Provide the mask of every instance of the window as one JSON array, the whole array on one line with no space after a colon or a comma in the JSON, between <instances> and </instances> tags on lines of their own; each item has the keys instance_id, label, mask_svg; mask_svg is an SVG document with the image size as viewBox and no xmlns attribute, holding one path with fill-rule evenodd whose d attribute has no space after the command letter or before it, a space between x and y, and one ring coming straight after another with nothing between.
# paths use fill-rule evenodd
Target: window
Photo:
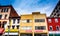
<instances>
[{"instance_id":1,"label":"window","mask_svg":"<svg viewBox=\"0 0 60 36\"><path fill-rule=\"evenodd\" d=\"M51 25L50 28L51 31L53 29Z\"/></svg>"},{"instance_id":2,"label":"window","mask_svg":"<svg viewBox=\"0 0 60 36\"><path fill-rule=\"evenodd\" d=\"M28 22L25 20L24 20L20 20L24 23Z\"/></svg>"},{"instance_id":3,"label":"window","mask_svg":"<svg viewBox=\"0 0 60 36\"><path fill-rule=\"evenodd\" d=\"M8 8L4 8L0 11L3 12L8 12Z\"/></svg>"},{"instance_id":4,"label":"window","mask_svg":"<svg viewBox=\"0 0 60 36\"><path fill-rule=\"evenodd\" d=\"M21 29L26 30L31 30L33 28L30 26L22 26Z\"/></svg>"},{"instance_id":5,"label":"window","mask_svg":"<svg viewBox=\"0 0 60 36\"><path fill-rule=\"evenodd\" d=\"M3 12L3 9L1 9L1 12Z\"/></svg>"},{"instance_id":6,"label":"window","mask_svg":"<svg viewBox=\"0 0 60 36\"><path fill-rule=\"evenodd\" d=\"M59 30L59 26L56 26L56 30Z\"/></svg>"},{"instance_id":7,"label":"window","mask_svg":"<svg viewBox=\"0 0 60 36\"><path fill-rule=\"evenodd\" d=\"M8 29L10 29L10 26L8 26Z\"/></svg>"},{"instance_id":8,"label":"window","mask_svg":"<svg viewBox=\"0 0 60 36\"><path fill-rule=\"evenodd\" d=\"M35 22L45 22L45 19L35 19Z\"/></svg>"},{"instance_id":9,"label":"window","mask_svg":"<svg viewBox=\"0 0 60 36\"><path fill-rule=\"evenodd\" d=\"M32 34L28 33L30 34L22 33L21 32L20 36L32 36Z\"/></svg>"},{"instance_id":10,"label":"window","mask_svg":"<svg viewBox=\"0 0 60 36\"><path fill-rule=\"evenodd\" d=\"M6 13L5 18L6 20L7 15Z\"/></svg>"},{"instance_id":11,"label":"window","mask_svg":"<svg viewBox=\"0 0 60 36\"><path fill-rule=\"evenodd\" d=\"M27 24L28 23L31 21L27 20Z\"/></svg>"},{"instance_id":12,"label":"window","mask_svg":"<svg viewBox=\"0 0 60 36\"><path fill-rule=\"evenodd\" d=\"M0 28L1 26L1 21L0 23Z\"/></svg>"},{"instance_id":13,"label":"window","mask_svg":"<svg viewBox=\"0 0 60 36\"><path fill-rule=\"evenodd\" d=\"M19 29L19 25L17 25L17 29Z\"/></svg>"},{"instance_id":14,"label":"window","mask_svg":"<svg viewBox=\"0 0 60 36\"><path fill-rule=\"evenodd\" d=\"M58 19L55 19L55 22L58 22Z\"/></svg>"},{"instance_id":15,"label":"window","mask_svg":"<svg viewBox=\"0 0 60 36\"><path fill-rule=\"evenodd\" d=\"M16 28L14 27L16 26L12 26L12 29Z\"/></svg>"},{"instance_id":16,"label":"window","mask_svg":"<svg viewBox=\"0 0 60 36\"><path fill-rule=\"evenodd\" d=\"M15 24L16 19L13 19L13 24Z\"/></svg>"},{"instance_id":17,"label":"window","mask_svg":"<svg viewBox=\"0 0 60 36\"><path fill-rule=\"evenodd\" d=\"M2 17L2 15L0 15L0 20Z\"/></svg>"},{"instance_id":18,"label":"window","mask_svg":"<svg viewBox=\"0 0 60 36\"><path fill-rule=\"evenodd\" d=\"M34 36L47 36L47 34L45 33L41 33L39 34L35 33Z\"/></svg>"},{"instance_id":19,"label":"window","mask_svg":"<svg viewBox=\"0 0 60 36\"><path fill-rule=\"evenodd\" d=\"M26 20L22 20L23 23L29 23L33 21L28 19Z\"/></svg>"},{"instance_id":20,"label":"window","mask_svg":"<svg viewBox=\"0 0 60 36\"><path fill-rule=\"evenodd\" d=\"M44 26L35 26L35 30L45 30L47 28Z\"/></svg>"},{"instance_id":21,"label":"window","mask_svg":"<svg viewBox=\"0 0 60 36\"><path fill-rule=\"evenodd\" d=\"M51 22L51 19L48 19L48 22Z\"/></svg>"},{"instance_id":22,"label":"window","mask_svg":"<svg viewBox=\"0 0 60 36\"><path fill-rule=\"evenodd\" d=\"M16 19L18 20L17 23L21 22L20 21L20 19Z\"/></svg>"}]
</instances>

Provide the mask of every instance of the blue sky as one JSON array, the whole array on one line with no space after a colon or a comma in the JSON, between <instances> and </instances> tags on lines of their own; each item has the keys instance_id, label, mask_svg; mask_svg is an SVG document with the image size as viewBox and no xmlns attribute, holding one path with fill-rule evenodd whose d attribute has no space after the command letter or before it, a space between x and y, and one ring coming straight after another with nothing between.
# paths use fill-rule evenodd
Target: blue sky
<instances>
[{"instance_id":1,"label":"blue sky","mask_svg":"<svg viewBox=\"0 0 60 36\"><path fill-rule=\"evenodd\" d=\"M30 13L35 12L46 13L47 16L49 16L52 12L56 5L58 1L59 0L0 0L0 5L12 5L19 15L24 14L32 14Z\"/></svg>"}]
</instances>

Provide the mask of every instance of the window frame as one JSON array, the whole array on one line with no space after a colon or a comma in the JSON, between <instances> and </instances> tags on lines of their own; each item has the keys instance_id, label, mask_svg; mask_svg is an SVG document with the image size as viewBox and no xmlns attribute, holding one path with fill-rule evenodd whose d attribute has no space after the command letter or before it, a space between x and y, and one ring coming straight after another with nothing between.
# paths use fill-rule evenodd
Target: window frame
<instances>
[{"instance_id":1,"label":"window frame","mask_svg":"<svg viewBox=\"0 0 60 36\"><path fill-rule=\"evenodd\" d=\"M58 31L60 30L60 27L59 26L56 26L56 29ZM57 29L57 27L59 28ZM59 29L59 30L58 29Z\"/></svg>"},{"instance_id":2,"label":"window frame","mask_svg":"<svg viewBox=\"0 0 60 36\"><path fill-rule=\"evenodd\" d=\"M2 19L2 15L0 15L0 19Z\"/></svg>"},{"instance_id":3,"label":"window frame","mask_svg":"<svg viewBox=\"0 0 60 36\"><path fill-rule=\"evenodd\" d=\"M16 19L14 17L13 22L14 25L16 23Z\"/></svg>"},{"instance_id":4,"label":"window frame","mask_svg":"<svg viewBox=\"0 0 60 36\"><path fill-rule=\"evenodd\" d=\"M45 19L35 19L35 22L45 22Z\"/></svg>"},{"instance_id":5,"label":"window frame","mask_svg":"<svg viewBox=\"0 0 60 36\"><path fill-rule=\"evenodd\" d=\"M53 27L52 26L49 26L49 29L51 32L53 29ZM52 29L50 29L50 27L52 27Z\"/></svg>"},{"instance_id":6,"label":"window frame","mask_svg":"<svg viewBox=\"0 0 60 36\"><path fill-rule=\"evenodd\" d=\"M35 26L35 30L42 30L46 30L46 26L39 26ZM43 29L41 28L43 27Z\"/></svg>"},{"instance_id":7,"label":"window frame","mask_svg":"<svg viewBox=\"0 0 60 36\"><path fill-rule=\"evenodd\" d=\"M52 21L52 19L49 18L48 21L50 24Z\"/></svg>"}]
</instances>

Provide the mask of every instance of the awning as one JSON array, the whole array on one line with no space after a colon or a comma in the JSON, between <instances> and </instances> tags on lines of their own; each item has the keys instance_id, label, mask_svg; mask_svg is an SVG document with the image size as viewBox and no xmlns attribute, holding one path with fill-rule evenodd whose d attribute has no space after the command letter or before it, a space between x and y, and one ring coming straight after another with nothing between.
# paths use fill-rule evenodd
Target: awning
<instances>
[{"instance_id":1,"label":"awning","mask_svg":"<svg viewBox=\"0 0 60 36\"><path fill-rule=\"evenodd\" d=\"M18 35L18 32L12 33L14 32L10 32L8 33L3 34L5 35L9 35L7 34L12 35Z\"/></svg>"},{"instance_id":2,"label":"awning","mask_svg":"<svg viewBox=\"0 0 60 36\"><path fill-rule=\"evenodd\" d=\"M0 33L4 33L4 28L0 28Z\"/></svg>"}]
</instances>

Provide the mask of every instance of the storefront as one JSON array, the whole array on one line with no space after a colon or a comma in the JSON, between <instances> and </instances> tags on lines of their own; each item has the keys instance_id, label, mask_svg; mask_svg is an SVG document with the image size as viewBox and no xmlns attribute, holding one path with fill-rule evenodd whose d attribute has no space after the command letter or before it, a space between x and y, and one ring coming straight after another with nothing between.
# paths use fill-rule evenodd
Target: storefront
<instances>
[{"instance_id":1,"label":"storefront","mask_svg":"<svg viewBox=\"0 0 60 36\"><path fill-rule=\"evenodd\" d=\"M45 33L35 33L34 36L47 36L47 34Z\"/></svg>"},{"instance_id":2,"label":"storefront","mask_svg":"<svg viewBox=\"0 0 60 36\"><path fill-rule=\"evenodd\" d=\"M4 29L2 28L0 28L0 36L3 35L4 31Z\"/></svg>"},{"instance_id":3,"label":"storefront","mask_svg":"<svg viewBox=\"0 0 60 36\"><path fill-rule=\"evenodd\" d=\"M13 32L7 33L7 32L3 35L8 36L18 36L18 33L11 33Z\"/></svg>"},{"instance_id":4,"label":"storefront","mask_svg":"<svg viewBox=\"0 0 60 36\"><path fill-rule=\"evenodd\" d=\"M50 31L49 34L49 36L60 36L60 31Z\"/></svg>"},{"instance_id":5,"label":"storefront","mask_svg":"<svg viewBox=\"0 0 60 36\"><path fill-rule=\"evenodd\" d=\"M49 36L60 36L60 34L49 34Z\"/></svg>"},{"instance_id":6,"label":"storefront","mask_svg":"<svg viewBox=\"0 0 60 36\"><path fill-rule=\"evenodd\" d=\"M30 33L21 33L20 36L32 36L32 34Z\"/></svg>"}]
</instances>

